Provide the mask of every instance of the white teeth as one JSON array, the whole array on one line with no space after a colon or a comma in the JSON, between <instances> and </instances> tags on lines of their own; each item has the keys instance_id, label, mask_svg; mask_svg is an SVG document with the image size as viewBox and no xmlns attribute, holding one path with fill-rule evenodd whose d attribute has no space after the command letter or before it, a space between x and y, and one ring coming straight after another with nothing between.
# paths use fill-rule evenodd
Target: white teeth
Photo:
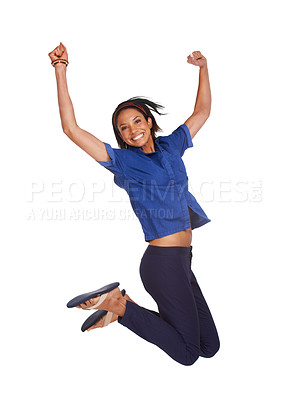
<instances>
[{"instance_id":1,"label":"white teeth","mask_svg":"<svg viewBox=\"0 0 290 400\"><path fill-rule=\"evenodd\" d=\"M136 137L131 140L137 140L143 136L143 134L141 134Z\"/></svg>"}]
</instances>

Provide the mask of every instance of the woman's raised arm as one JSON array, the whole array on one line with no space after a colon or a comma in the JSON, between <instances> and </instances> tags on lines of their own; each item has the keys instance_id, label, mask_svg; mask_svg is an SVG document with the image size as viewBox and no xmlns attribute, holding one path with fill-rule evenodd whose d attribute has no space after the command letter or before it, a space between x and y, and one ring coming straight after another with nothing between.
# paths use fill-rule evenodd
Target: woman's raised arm
<instances>
[{"instance_id":1,"label":"woman's raised arm","mask_svg":"<svg viewBox=\"0 0 290 400\"><path fill-rule=\"evenodd\" d=\"M65 134L77 145L97 161L108 161L110 158L103 142L88 132L80 128L77 124L74 113L72 101L71 101L68 90L66 74L66 64L59 62L54 65L57 84L57 89L59 109L61 120L62 128ZM48 54L51 60L54 61L61 59L68 61L67 51L64 45L61 42L53 51Z\"/></svg>"},{"instance_id":2,"label":"woman's raised arm","mask_svg":"<svg viewBox=\"0 0 290 400\"><path fill-rule=\"evenodd\" d=\"M184 122L188 126L192 139L204 124L208 118L210 114L211 106L211 93L209 79L208 71L207 62L206 58L198 51L194 51L188 56L187 61L189 63L200 67L199 74L199 84L197 96L193 114Z\"/></svg>"}]
</instances>

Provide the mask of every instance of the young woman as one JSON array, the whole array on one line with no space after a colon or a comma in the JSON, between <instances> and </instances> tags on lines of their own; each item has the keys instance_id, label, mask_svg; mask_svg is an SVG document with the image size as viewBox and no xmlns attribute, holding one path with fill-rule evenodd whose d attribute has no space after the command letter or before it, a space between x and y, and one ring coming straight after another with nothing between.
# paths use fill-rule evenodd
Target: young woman
<instances>
[{"instance_id":1,"label":"young woman","mask_svg":"<svg viewBox=\"0 0 290 400\"><path fill-rule=\"evenodd\" d=\"M78 296L70 301L66 306L84 309L99 309L83 324L82 331L105 326L114 321L126 327L144 339L156 345L176 361L184 365L191 365L200 357L212 357L219 349L219 337L210 311L191 268L192 250L192 230L205 224L210 221L194 197L188 190L188 179L182 157L186 149L193 146L192 139L210 116L211 96L206 58L198 50L188 56L187 62L200 67L198 92L194 112L187 120L169 135L156 137L156 132L161 131L151 111L161 114L159 110L162 106L145 98L133 97L119 104L112 115L113 128L119 148L113 148L107 143L100 140L77 125L71 100L68 91L66 77L68 58L66 47L61 43L49 55L51 62L55 69L59 107L63 131L70 139L103 166L114 174L114 182L128 193L132 207L140 222L148 245L142 257L139 269L141 279L145 289L157 303L158 312L146 309L133 301L124 291L120 291L118 282L111 283L95 291Z\"/></svg>"}]
</instances>

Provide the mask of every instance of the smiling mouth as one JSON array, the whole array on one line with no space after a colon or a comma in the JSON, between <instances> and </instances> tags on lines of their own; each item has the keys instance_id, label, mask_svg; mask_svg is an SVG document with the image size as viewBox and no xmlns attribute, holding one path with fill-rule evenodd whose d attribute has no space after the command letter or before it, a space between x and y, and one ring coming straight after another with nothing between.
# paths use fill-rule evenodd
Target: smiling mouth
<instances>
[{"instance_id":1,"label":"smiling mouth","mask_svg":"<svg viewBox=\"0 0 290 400\"><path fill-rule=\"evenodd\" d=\"M131 139L134 141L136 141L140 139L144 136L144 133L142 133L137 136Z\"/></svg>"}]
</instances>

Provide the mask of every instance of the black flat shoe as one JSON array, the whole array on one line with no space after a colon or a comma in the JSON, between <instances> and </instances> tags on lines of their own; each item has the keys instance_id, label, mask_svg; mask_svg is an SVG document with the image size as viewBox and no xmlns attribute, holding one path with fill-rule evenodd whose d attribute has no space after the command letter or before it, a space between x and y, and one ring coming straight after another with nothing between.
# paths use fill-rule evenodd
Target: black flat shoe
<instances>
[{"instance_id":1,"label":"black flat shoe","mask_svg":"<svg viewBox=\"0 0 290 400\"><path fill-rule=\"evenodd\" d=\"M120 285L120 283L119 282L115 282L110 284L109 284L95 291L86 293L78 296L74 298L67 303L67 308L72 308L78 306L88 300L92 298L94 298L100 296L98 303L91 307L85 309L93 309L98 308L99 305L104 301L107 296L108 293Z\"/></svg>"},{"instance_id":2,"label":"black flat shoe","mask_svg":"<svg viewBox=\"0 0 290 400\"><path fill-rule=\"evenodd\" d=\"M85 320L81 328L82 332L86 331L88 329L98 322L99 320L105 316L103 327L107 326L111 321L113 316L113 312L108 311L104 310L99 310L95 312L89 317ZM126 292L124 288L121 292L123 296L124 296Z\"/></svg>"}]
</instances>

